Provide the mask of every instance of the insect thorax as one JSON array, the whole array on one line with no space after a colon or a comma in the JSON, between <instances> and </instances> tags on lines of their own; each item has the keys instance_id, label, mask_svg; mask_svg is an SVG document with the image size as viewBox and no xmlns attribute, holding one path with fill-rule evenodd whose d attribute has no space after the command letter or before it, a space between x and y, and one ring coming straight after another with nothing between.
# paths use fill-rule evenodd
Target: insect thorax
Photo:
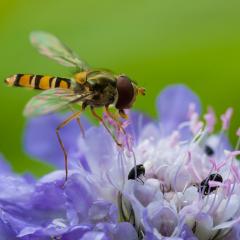
<instances>
[{"instance_id":1,"label":"insect thorax","mask_svg":"<svg viewBox=\"0 0 240 240\"><path fill-rule=\"evenodd\" d=\"M113 104L116 99L117 95L116 82L115 76L113 74L103 71L92 71L87 73L86 78L86 82L83 84L77 84L76 88L81 91L88 91L94 93L91 97L86 100L85 104L90 105L94 107L99 107L107 105Z\"/></svg>"}]
</instances>

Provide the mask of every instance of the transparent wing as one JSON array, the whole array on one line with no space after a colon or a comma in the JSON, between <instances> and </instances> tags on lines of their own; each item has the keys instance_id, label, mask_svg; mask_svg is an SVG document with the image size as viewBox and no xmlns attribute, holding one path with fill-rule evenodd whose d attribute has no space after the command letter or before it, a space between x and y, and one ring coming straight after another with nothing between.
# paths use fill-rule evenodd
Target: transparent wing
<instances>
[{"instance_id":1,"label":"transparent wing","mask_svg":"<svg viewBox=\"0 0 240 240\"><path fill-rule=\"evenodd\" d=\"M88 97L92 95L92 93L91 92L79 94L75 94L73 90L69 89L55 88L56 89L52 89L46 90L31 99L27 104L24 110L24 115L27 117L37 116L46 114L66 109L68 108L70 104L80 101L82 101Z\"/></svg>"},{"instance_id":2,"label":"transparent wing","mask_svg":"<svg viewBox=\"0 0 240 240\"><path fill-rule=\"evenodd\" d=\"M49 33L41 31L35 31L30 34L30 40L33 45L34 46L38 49L40 53L50 58L55 60L59 63L65 66L70 67L75 67L80 71L84 71L89 69L86 63L75 53L57 38L53 35Z\"/></svg>"}]
</instances>

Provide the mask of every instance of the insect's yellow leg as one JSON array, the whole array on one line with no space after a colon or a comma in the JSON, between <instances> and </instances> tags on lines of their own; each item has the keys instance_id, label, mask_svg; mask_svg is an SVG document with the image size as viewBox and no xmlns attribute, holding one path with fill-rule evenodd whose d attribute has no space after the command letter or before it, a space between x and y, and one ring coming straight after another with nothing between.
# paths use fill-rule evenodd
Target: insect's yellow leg
<instances>
[{"instance_id":1,"label":"insect's yellow leg","mask_svg":"<svg viewBox=\"0 0 240 240\"><path fill-rule=\"evenodd\" d=\"M123 133L126 134L126 132L124 128L122 127L122 123L120 122L118 117L112 113L110 111L108 106L105 106L104 109L106 114L117 123L119 129L122 130Z\"/></svg>"},{"instance_id":2,"label":"insect's yellow leg","mask_svg":"<svg viewBox=\"0 0 240 240\"><path fill-rule=\"evenodd\" d=\"M128 119L128 116L122 108L120 111L119 109L119 114L122 118L127 119Z\"/></svg>"},{"instance_id":3,"label":"insect's yellow leg","mask_svg":"<svg viewBox=\"0 0 240 240\"><path fill-rule=\"evenodd\" d=\"M91 107L91 111L93 115L98 121L102 123L105 128L109 133L112 137L116 144L121 147L122 145L123 144L119 143L116 137L111 131L104 121L103 121L102 117L99 116L95 111L93 107Z\"/></svg>"},{"instance_id":4,"label":"insect's yellow leg","mask_svg":"<svg viewBox=\"0 0 240 240\"><path fill-rule=\"evenodd\" d=\"M82 132L82 137L85 138L85 133L84 128L82 124L79 116L76 118L78 124L80 128L81 134Z\"/></svg>"},{"instance_id":5,"label":"insect's yellow leg","mask_svg":"<svg viewBox=\"0 0 240 240\"><path fill-rule=\"evenodd\" d=\"M84 128L82 124L79 116L77 116L76 119L78 124L83 137L84 139L85 137L85 133ZM75 112L74 108L71 106L70 107L73 113Z\"/></svg>"},{"instance_id":6,"label":"insect's yellow leg","mask_svg":"<svg viewBox=\"0 0 240 240\"><path fill-rule=\"evenodd\" d=\"M65 181L67 181L68 175L68 163L67 152L64 146L62 139L61 139L59 131L64 127L71 121L76 118L81 114L81 110L80 112L76 112L73 114L59 125L56 129L56 134L62 150L64 154L65 171Z\"/></svg>"}]
</instances>

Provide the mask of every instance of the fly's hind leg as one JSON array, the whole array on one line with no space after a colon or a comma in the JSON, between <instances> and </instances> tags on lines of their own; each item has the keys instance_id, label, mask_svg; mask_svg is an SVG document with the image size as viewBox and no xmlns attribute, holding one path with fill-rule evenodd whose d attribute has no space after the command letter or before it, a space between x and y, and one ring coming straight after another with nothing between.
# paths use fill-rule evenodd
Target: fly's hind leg
<instances>
[{"instance_id":1,"label":"fly's hind leg","mask_svg":"<svg viewBox=\"0 0 240 240\"><path fill-rule=\"evenodd\" d=\"M95 112L94 107L91 107L91 111L93 115L98 121L102 123L105 128L112 137L116 144L120 147L122 146L122 144L118 142L117 138L116 137L111 131L102 118L103 117L101 117Z\"/></svg>"},{"instance_id":2,"label":"fly's hind leg","mask_svg":"<svg viewBox=\"0 0 240 240\"><path fill-rule=\"evenodd\" d=\"M56 129L56 134L62 150L64 154L65 173L65 182L67 181L68 175L68 163L67 152L64 146L62 139L61 139L59 131L74 119L78 117L81 113L81 110L80 112L76 112L69 117L59 125Z\"/></svg>"}]
</instances>

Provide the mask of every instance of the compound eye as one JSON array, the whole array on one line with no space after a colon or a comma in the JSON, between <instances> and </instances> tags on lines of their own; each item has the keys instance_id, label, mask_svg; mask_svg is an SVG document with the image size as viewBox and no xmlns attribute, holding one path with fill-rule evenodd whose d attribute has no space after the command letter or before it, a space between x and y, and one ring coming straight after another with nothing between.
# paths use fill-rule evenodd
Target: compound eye
<instances>
[{"instance_id":1,"label":"compound eye","mask_svg":"<svg viewBox=\"0 0 240 240\"><path fill-rule=\"evenodd\" d=\"M130 80L127 76L122 75L117 78L117 80L116 85L118 93L118 99L116 104L116 108L120 109L124 109L129 108L129 107L132 102L134 98L134 88Z\"/></svg>"}]
</instances>

